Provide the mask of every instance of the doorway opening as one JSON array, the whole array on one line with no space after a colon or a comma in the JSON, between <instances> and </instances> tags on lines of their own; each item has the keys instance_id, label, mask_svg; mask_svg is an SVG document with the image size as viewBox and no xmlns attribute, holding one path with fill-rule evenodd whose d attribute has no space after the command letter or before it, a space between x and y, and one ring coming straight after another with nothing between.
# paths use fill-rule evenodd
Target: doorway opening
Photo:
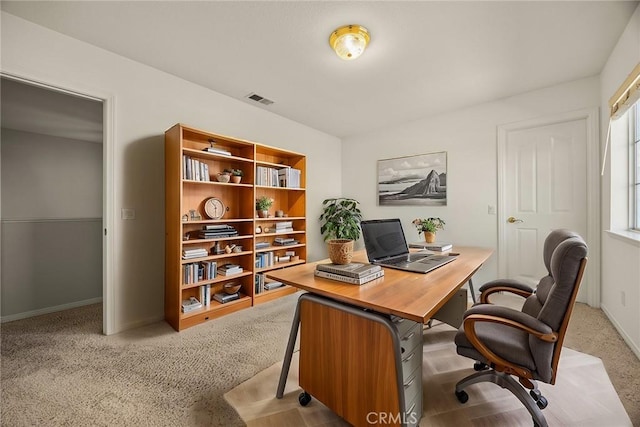
<instances>
[{"instance_id":1,"label":"doorway opening","mask_svg":"<svg viewBox=\"0 0 640 427\"><path fill-rule=\"evenodd\" d=\"M2 279L1 322L10 321L102 302L103 333L107 333L106 287L105 190L106 186L105 113L105 100L3 74L0 81L2 93L0 156L1 275Z\"/></svg>"}]
</instances>

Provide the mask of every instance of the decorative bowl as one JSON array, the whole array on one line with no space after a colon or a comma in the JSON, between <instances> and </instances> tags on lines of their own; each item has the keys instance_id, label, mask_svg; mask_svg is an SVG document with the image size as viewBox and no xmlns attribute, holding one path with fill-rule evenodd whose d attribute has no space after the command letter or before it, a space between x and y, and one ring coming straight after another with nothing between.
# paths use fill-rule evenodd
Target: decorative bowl
<instances>
[{"instance_id":1,"label":"decorative bowl","mask_svg":"<svg viewBox=\"0 0 640 427\"><path fill-rule=\"evenodd\" d=\"M241 284L237 282L228 282L223 285L223 289L225 293L229 294L233 294L239 291L241 287Z\"/></svg>"},{"instance_id":2,"label":"decorative bowl","mask_svg":"<svg viewBox=\"0 0 640 427\"><path fill-rule=\"evenodd\" d=\"M228 183L230 179L230 175L228 174L222 173L218 173L217 176L217 181L220 182L224 183Z\"/></svg>"}]
</instances>

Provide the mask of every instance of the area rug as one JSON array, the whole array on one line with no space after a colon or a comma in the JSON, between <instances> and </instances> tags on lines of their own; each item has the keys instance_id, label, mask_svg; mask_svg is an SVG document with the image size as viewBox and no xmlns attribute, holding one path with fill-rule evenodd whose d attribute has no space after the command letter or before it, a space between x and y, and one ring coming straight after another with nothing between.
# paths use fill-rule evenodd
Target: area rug
<instances>
[{"instance_id":1,"label":"area rug","mask_svg":"<svg viewBox=\"0 0 640 427\"><path fill-rule=\"evenodd\" d=\"M494 384L488 383L472 385L467 390L470 400L465 404L460 404L453 393L456 382L473 372L471 360L457 355L453 341L455 330L444 324L438 324L424 333L423 380L423 415L419 426L510 426L532 426L532 418L518 400L507 391ZM542 393L549 401L549 405L543 412L550 426L632 426L631 422L611 383L600 359L564 347L559 365L556 385L539 384ZM225 394L225 399L238 413L247 426L349 426L343 420L315 399L305 407L299 406L298 395L301 390L298 385L298 358L296 352L293 359L283 399L276 399L275 394L281 368L281 362L273 365Z\"/></svg>"}]
</instances>

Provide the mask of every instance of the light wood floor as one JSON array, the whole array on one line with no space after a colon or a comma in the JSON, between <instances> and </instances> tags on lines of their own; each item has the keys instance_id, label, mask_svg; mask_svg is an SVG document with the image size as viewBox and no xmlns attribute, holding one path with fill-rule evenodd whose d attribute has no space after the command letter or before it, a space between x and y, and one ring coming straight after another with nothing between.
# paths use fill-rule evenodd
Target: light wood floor
<instances>
[{"instance_id":1,"label":"light wood floor","mask_svg":"<svg viewBox=\"0 0 640 427\"><path fill-rule=\"evenodd\" d=\"M492 383L478 384L468 387L469 401L463 405L458 402L453 393L455 383L473 372L471 360L457 355L452 341L456 331L444 324L438 324L424 333L423 385L423 403L424 411L420 426L532 426L531 417L518 400L507 391ZM562 352L556 386L539 383L542 394L549 399L549 405L543 412L550 426L628 426L632 425L609 379L600 359L566 348ZM272 366L224 395L226 400L249 426L344 426L348 425L315 399L306 407L300 407L297 397L300 392L297 375L298 369L296 353L293 361L283 399L279 400L275 398L281 363Z\"/></svg>"}]
</instances>

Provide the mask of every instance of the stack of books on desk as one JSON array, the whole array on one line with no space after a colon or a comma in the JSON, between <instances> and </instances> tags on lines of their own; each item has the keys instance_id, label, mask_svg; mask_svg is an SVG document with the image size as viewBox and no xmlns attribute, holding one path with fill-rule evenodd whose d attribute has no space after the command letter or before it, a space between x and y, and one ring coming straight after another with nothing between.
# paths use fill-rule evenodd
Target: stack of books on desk
<instances>
[{"instance_id":1,"label":"stack of books on desk","mask_svg":"<svg viewBox=\"0 0 640 427\"><path fill-rule=\"evenodd\" d=\"M380 266L369 264L357 263L353 263L342 265L329 263L327 264L317 264L315 272L316 276L348 283L360 285L384 276L384 271Z\"/></svg>"}]
</instances>

